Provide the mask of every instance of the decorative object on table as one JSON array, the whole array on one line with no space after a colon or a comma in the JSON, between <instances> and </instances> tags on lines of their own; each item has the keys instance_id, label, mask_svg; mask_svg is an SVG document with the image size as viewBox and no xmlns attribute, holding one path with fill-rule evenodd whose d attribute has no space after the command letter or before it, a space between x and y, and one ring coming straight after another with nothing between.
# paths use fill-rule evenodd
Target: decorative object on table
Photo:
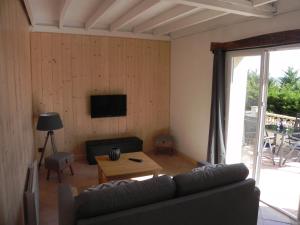
<instances>
[{"instance_id":1,"label":"decorative object on table","mask_svg":"<svg viewBox=\"0 0 300 225\"><path fill-rule=\"evenodd\" d=\"M175 143L174 138L170 135L160 135L156 137L154 143L155 149L155 153L162 152L167 152L171 155L174 154L175 150Z\"/></svg>"},{"instance_id":2,"label":"decorative object on table","mask_svg":"<svg viewBox=\"0 0 300 225\"><path fill-rule=\"evenodd\" d=\"M74 174L72 166L72 164L74 161L74 156L72 153L64 152L56 152L51 155L45 158L45 168L48 170L47 175L47 179L48 181L50 176L51 170L57 171L55 172L57 173L59 182L61 183L61 174L64 169L68 167L69 167L72 177Z\"/></svg>"},{"instance_id":3,"label":"decorative object on table","mask_svg":"<svg viewBox=\"0 0 300 225\"><path fill-rule=\"evenodd\" d=\"M49 138L50 136L52 148L53 153L57 152L54 136L54 130L60 129L63 128L62 120L61 119L58 113L54 112L46 112L48 113L43 113L39 115L39 117L37 125L37 130L42 131L47 131L46 139L42 148L39 148L40 153L41 151L41 156L39 161L38 168L40 168L45 152L47 144Z\"/></svg>"},{"instance_id":4,"label":"decorative object on table","mask_svg":"<svg viewBox=\"0 0 300 225\"><path fill-rule=\"evenodd\" d=\"M112 148L112 152L111 150L108 155L110 160L114 161L119 160L121 153L120 149L118 148Z\"/></svg>"}]
</instances>

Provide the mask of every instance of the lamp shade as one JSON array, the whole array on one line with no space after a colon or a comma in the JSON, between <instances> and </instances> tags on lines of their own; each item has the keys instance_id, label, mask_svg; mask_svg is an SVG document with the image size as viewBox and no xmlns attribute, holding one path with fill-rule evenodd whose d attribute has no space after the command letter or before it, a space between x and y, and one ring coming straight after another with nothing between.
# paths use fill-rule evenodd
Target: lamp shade
<instances>
[{"instance_id":1,"label":"lamp shade","mask_svg":"<svg viewBox=\"0 0 300 225\"><path fill-rule=\"evenodd\" d=\"M37 130L44 131L48 131L55 130L63 128L63 126L62 121L58 113L54 112L46 112L48 113L43 113L39 115L38 123L37 124Z\"/></svg>"}]
</instances>

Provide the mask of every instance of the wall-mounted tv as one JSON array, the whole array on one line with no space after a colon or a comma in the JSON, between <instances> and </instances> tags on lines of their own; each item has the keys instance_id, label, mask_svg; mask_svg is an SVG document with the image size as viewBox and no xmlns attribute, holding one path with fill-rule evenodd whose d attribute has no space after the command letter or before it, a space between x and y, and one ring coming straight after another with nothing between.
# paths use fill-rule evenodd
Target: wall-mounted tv
<instances>
[{"instance_id":1,"label":"wall-mounted tv","mask_svg":"<svg viewBox=\"0 0 300 225\"><path fill-rule=\"evenodd\" d=\"M108 117L113 117L126 116L127 110L127 99L126 95L95 95L91 96L91 118Z\"/></svg>"}]
</instances>

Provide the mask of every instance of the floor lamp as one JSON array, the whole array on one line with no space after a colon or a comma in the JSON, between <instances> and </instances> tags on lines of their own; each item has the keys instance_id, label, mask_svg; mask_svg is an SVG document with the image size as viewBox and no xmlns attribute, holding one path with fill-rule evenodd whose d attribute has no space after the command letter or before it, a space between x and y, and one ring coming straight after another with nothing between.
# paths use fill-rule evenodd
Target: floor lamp
<instances>
[{"instance_id":1,"label":"floor lamp","mask_svg":"<svg viewBox=\"0 0 300 225\"><path fill-rule=\"evenodd\" d=\"M58 113L54 112L46 112L48 113L43 113L39 115L39 117L37 125L37 130L42 131L47 131L46 139L42 148L38 148L41 153L41 155L38 166L40 168L42 161L43 160L47 144L49 137L50 137L52 148L53 152L57 152L56 146L55 145L54 134L54 130L60 129L63 128L62 120L61 119Z\"/></svg>"}]
</instances>

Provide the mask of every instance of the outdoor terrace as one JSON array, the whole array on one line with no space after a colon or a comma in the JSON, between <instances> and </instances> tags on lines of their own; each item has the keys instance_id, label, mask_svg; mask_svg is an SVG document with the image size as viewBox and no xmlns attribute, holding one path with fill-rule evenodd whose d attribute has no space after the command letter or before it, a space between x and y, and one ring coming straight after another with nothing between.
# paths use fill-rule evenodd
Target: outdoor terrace
<instances>
[{"instance_id":1,"label":"outdoor terrace","mask_svg":"<svg viewBox=\"0 0 300 225\"><path fill-rule=\"evenodd\" d=\"M297 118L277 114L267 113L265 120L266 130L266 134L270 137L275 137L272 141L272 147L274 143L273 153L267 145L263 150L260 164L259 181L258 185L261 191L261 200L286 212L297 218L300 196L300 156L299 158L300 151L298 150L290 154L292 147L287 140L288 136L287 134L292 132L296 119ZM243 161L251 170L253 167L254 151L254 147L253 143L245 143L243 146ZM281 120L285 128L283 132L276 131L276 126ZM275 166L272 159L272 158L274 157Z\"/></svg>"}]
</instances>

